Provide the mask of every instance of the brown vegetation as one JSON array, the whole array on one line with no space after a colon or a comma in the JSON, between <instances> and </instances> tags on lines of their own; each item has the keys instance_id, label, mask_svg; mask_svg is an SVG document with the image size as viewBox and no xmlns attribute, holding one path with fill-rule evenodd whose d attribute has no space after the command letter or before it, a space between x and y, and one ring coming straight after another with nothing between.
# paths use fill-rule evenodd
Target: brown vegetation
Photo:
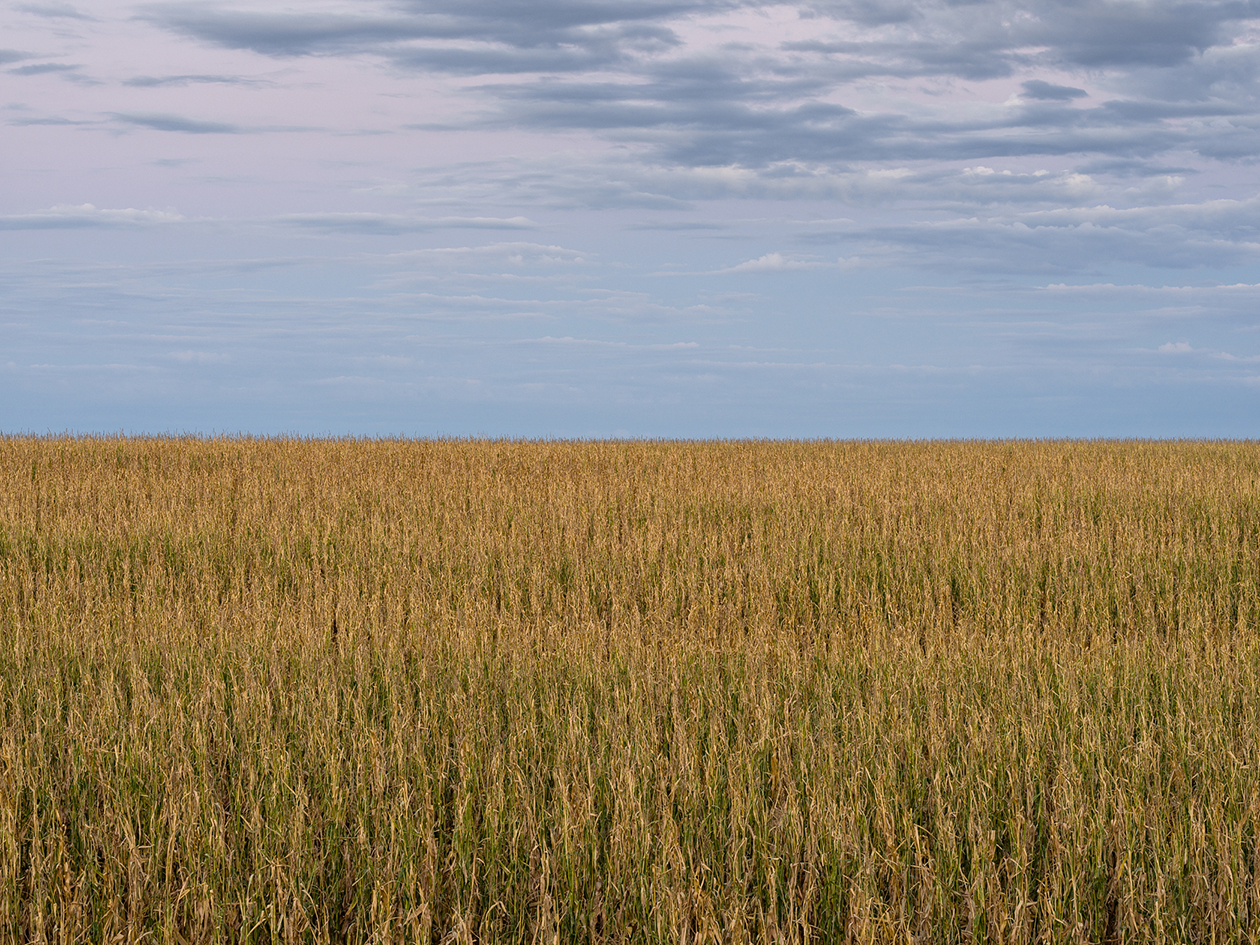
<instances>
[{"instance_id":1,"label":"brown vegetation","mask_svg":"<svg viewBox=\"0 0 1260 945\"><path fill-rule=\"evenodd\" d=\"M582 443L0 438L0 937L7 941L954 942L1257 941L1260 928L1260 446L1236 443Z\"/></svg>"}]
</instances>

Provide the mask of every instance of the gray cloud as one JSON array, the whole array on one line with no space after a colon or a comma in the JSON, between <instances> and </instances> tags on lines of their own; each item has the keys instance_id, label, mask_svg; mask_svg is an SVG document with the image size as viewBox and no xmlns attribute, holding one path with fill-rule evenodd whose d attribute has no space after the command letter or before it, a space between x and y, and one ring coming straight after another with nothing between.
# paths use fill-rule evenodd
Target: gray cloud
<instances>
[{"instance_id":1,"label":"gray cloud","mask_svg":"<svg viewBox=\"0 0 1260 945\"><path fill-rule=\"evenodd\" d=\"M680 232L695 231L727 231L731 229L731 224L698 221L647 221L627 225L624 229L639 231L676 231Z\"/></svg>"},{"instance_id":2,"label":"gray cloud","mask_svg":"<svg viewBox=\"0 0 1260 945\"><path fill-rule=\"evenodd\" d=\"M31 57L27 54L16 50L7 49L0 49L0 64L5 64L11 62L20 61Z\"/></svg>"},{"instance_id":3,"label":"gray cloud","mask_svg":"<svg viewBox=\"0 0 1260 945\"><path fill-rule=\"evenodd\" d=\"M445 229L534 230L538 226L526 217L499 218L491 217L454 217L424 218L404 215L360 212L362 213L315 213L293 214L274 218L271 222L281 225L330 233L377 235L396 235Z\"/></svg>"},{"instance_id":4,"label":"gray cloud","mask_svg":"<svg viewBox=\"0 0 1260 945\"><path fill-rule=\"evenodd\" d=\"M471 110L457 127L584 131L640 147L652 162L698 167L739 166L766 169L789 162L840 168L855 162L970 161L1043 155L1159 164L1158 156L1178 150L1217 160L1243 160L1260 151L1260 128L1253 120L1257 55L1229 46L1239 26L1260 16L1260 0L1224 0L1137 5L1117 0L998 0L961 4L946 0L902 4L852 0L801 7L817 26L816 37L771 48L730 47L701 54L687 52L674 29L684 17L735 8L740 0L542 0L412 0L388 7L366 6L361 14L265 13L188 3L149 5L144 14L150 21L203 42L280 57L311 55L375 55L396 69L468 75L540 75L544 78L482 83L476 89L491 107ZM1022 74L1054 73L1111 70L1098 81L1115 90L1139 72L1161 75L1164 83L1129 84L1129 92L1101 94L1093 107L1077 107L1086 90L1041 78L1023 80L1021 101L968 109L860 110L844 102L851 83L868 78L979 81ZM1186 84L1173 77L1193 73Z\"/></svg>"},{"instance_id":5,"label":"gray cloud","mask_svg":"<svg viewBox=\"0 0 1260 945\"><path fill-rule=\"evenodd\" d=\"M1136 4L1115 0L998 0L994 2L961 4L943 0L927 0L902 9L903 15L883 23L871 19L869 3L838 2L813 4L815 13L868 26L885 26L877 50L895 56L900 49L903 61L946 65L964 52L983 57L991 74L1006 74L1029 62L1027 49L1044 47L1043 61L1093 69L1145 65L1168 67L1183 63L1213 46L1231 43L1235 23L1256 17L1260 8L1253 0ZM938 52L925 57L919 47L931 43ZM958 63L950 67L953 74L963 74Z\"/></svg>"},{"instance_id":6,"label":"gray cloud","mask_svg":"<svg viewBox=\"0 0 1260 945\"><path fill-rule=\"evenodd\" d=\"M807 243L841 245L870 264L931 266L986 274L1009 273L1067 273L1096 271L1112 264L1139 265L1156 269L1188 269L1257 264L1260 260L1260 197L1247 200L1220 200L1201 203L1120 209L1104 205L1029 211L1017 214L865 225L852 224L840 229L803 234Z\"/></svg>"},{"instance_id":7,"label":"gray cloud","mask_svg":"<svg viewBox=\"0 0 1260 945\"><path fill-rule=\"evenodd\" d=\"M91 204L77 205L63 205L33 213L4 215L0 217L0 230L105 229L149 227L183 222L184 218L173 210L140 210L132 208L114 209L98 208Z\"/></svg>"},{"instance_id":8,"label":"gray cloud","mask_svg":"<svg viewBox=\"0 0 1260 945\"><path fill-rule=\"evenodd\" d=\"M52 63L27 65L7 70L10 75L26 76L56 73L72 73L81 67L75 65Z\"/></svg>"},{"instance_id":9,"label":"gray cloud","mask_svg":"<svg viewBox=\"0 0 1260 945\"><path fill-rule=\"evenodd\" d=\"M1236 242L1248 242L1260 247L1260 196L1242 200L1224 199L1192 204L1129 208L1114 208L1109 206L1085 207L1068 207L1030 212L1025 218L1031 225L1075 227L1085 225L1109 227L1115 226L1141 231L1150 231L1160 227L1177 226Z\"/></svg>"},{"instance_id":10,"label":"gray cloud","mask_svg":"<svg viewBox=\"0 0 1260 945\"><path fill-rule=\"evenodd\" d=\"M145 17L159 25L208 43L229 48L246 49L272 56L298 56L322 53L355 52L427 34L418 23L404 17L356 17L340 15L288 13L280 14L226 10L200 4L168 4L147 7Z\"/></svg>"},{"instance_id":11,"label":"gray cloud","mask_svg":"<svg viewBox=\"0 0 1260 945\"><path fill-rule=\"evenodd\" d=\"M1085 174L1105 174L1120 178L1145 178L1170 175L1191 175L1200 173L1199 169L1184 165L1167 165L1139 158L1115 157L1101 157L1079 164L1077 170Z\"/></svg>"},{"instance_id":12,"label":"gray cloud","mask_svg":"<svg viewBox=\"0 0 1260 945\"><path fill-rule=\"evenodd\" d=\"M814 16L825 15L848 20L866 26L886 26L892 24L902 24L916 20L921 17L916 4L911 2L882 2L882 0L832 0L832 2L811 7L809 12Z\"/></svg>"},{"instance_id":13,"label":"gray cloud","mask_svg":"<svg viewBox=\"0 0 1260 945\"><path fill-rule=\"evenodd\" d=\"M45 3L43 4L19 4L14 6L15 10L48 18L64 18L90 21L96 19L80 12L71 5L62 3Z\"/></svg>"},{"instance_id":14,"label":"gray cloud","mask_svg":"<svg viewBox=\"0 0 1260 945\"><path fill-rule=\"evenodd\" d=\"M981 275L1098 272L1112 265L1136 265L1158 270L1254 265L1260 258L1260 248L1203 237L1172 227L1157 233L1118 227L1097 228L1085 225L1069 227L1038 227L994 221L956 221L949 223L878 227L861 234L866 238L896 247L892 257L871 253L862 258L882 258L902 265L911 263L954 271L967 270Z\"/></svg>"},{"instance_id":15,"label":"gray cloud","mask_svg":"<svg viewBox=\"0 0 1260 945\"><path fill-rule=\"evenodd\" d=\"M160 4L147 6L144 16L159 25L209 43L276 56L370 53L386 57L400 67L437 69L460 73L541 71L557 72L606 67L628 53L663 49L677 44L677 38L662 21L692 12L735 6L722 0L632 0L616 3L599 0L544 0L528 4L510 0L431 0L408 3L390 12L356 16L300 13L271 14L186 4Z\"/></svg>"},{"instance_id":16,"label":"gray cloud","mask_svg":"<svg viewBox=\"0 0 1260 945\"><path fill-rule=\"evenodd\" d=\"M43 117L19 118L7 120L6 124L19 127L28 126L88 126L96 124L96 122L69 119L56 116Z\"/></svg>"},{"instance_id":17,"label":"gray cloud","mask_svg":"<svg viewBox=\"0 0 1260 945\"><path fill-rule=\"evenodd\" d=\"M611 155L598 160L576 160L559 157L463 165L424 180L423 188L458 194L470 200L526 199L551 206L575 208L626 208L694 210L704 202L729 200L838 201L854 206L880 207L922 204L938 208L978 208L1002 204L1053 207L1101 199L1107 192L1099 181L1078 172L1038 170L1019 172L999 170L981 164L960 168L939 167L927 162L892 168L876 165L837 170L814 164L785 162L761 168L731 166L694 168L644 161L640 155ZM724 228L726 224L699 219L670 226ZM633 227L655 228L657 224L637 224Z\"/></svg>"},{"instance_id":18,"label":"gray cloud","mask_svg":"<svg viewBox=\"0 0 1260 945\"><path fill-rule=\"evenodd\" d=\"M108 115L113 122L161 131L198 135L209 134L259 134L271 132L307 132L321 130L310 126L267 125L247 126L232 123L189 118L184 116L166 113L115 112Z\"/></svg>"},{"instance_id":19,"label":"gray cloud","mask_svg":"<svg viewBox=\"0 0 1260 945\"><path fill-rule=\"evenodd\" d=\"M239 135L243 130L241 126L221 121L201 121L196 118L188 118L178 115L137 115L137 113L113 112L113 120L122 122L126 125L135 125L156 131L178 131L188 135Z\"/></svg>"},{"instance_id":20,"label":"gray cloud","mask_svg":"<svg viewBox=\"0 0 1260 945\"><path fill-rule=\"evenodd\" d=\"M1048 83L1042 80L1029 80L1021 83L1026 97L1043 100L1068 101L1077 98L1089 96L1087 92L1082 89Z\"/></svg>"},{"instance_id":21,"label":"gray cloud","mask_svg":"<svg viewBox=\"0 0 1260 945\"><path fill-rule=\"evenodd\" d=\"M155 130L193 134L242 134L246 129L236 124L212 121L199 120L171 114L143 113L112 113L110 117L119 122Z\"/></svg>"},{"instance_id":22,"label":"gray cloud","mask_svg":"<svg viewBox=\"0 0 1260 945\"><path fill-rule=\"evenodd\" d=\"M815 100L776 106L764 83L744 83L757 88L741 89L739 81L730 82L725 99L714 100L689 83L659 82L643 87L611 83L569 84L562 90L541 85L499 86L494 91L512 104L501 116L481 120L483 124L593 131L637 138L665 160L686 165L740 165L759 167L782 161L819 162L834 165L857 161L969 160L1006 156L1098 154L1150 157L1178 147L1243 153L1258 142L1254 129L1240 124L1219 130L1205 143L1195 127L1172 127L1162 122L1175 109L1110 102L1089 110L1042 102L1002 109L992 108L988 117L911 116L893 113L863 113L840 104Z\"/></svg>"},{"instance_id":23,"label":"gray cloud","mask_svg":"<svg viewBox=\"0 0 1260 945\"><path fill-rule=\"evenodd\" d=\"M397 214L332 212L328 213L302 213L250 220L202 218L195 222L234 227L259 224L314 231L329 234L366 235L395 235L457 229L482 230L538 230L538 225L526 217L420 217ZM171 210L106 209L84 204L80 205L63 205L32 213L0 216L0 230L127 228L194 222ZM178 159L158 163L164 166L178 166L186 162ZM530 244L504 244L519 249Z\"/></svg>"},{"instance_id":24,"label":"gray cloud","mask_svg":"<svg viewBox=\"0 0 1260 945\"><path fill-rule=\"evenodd\" d=\"M445 267L479 268L488 264L492 266L531 266L548 267L560 265L580 265L588 262L592 254L556 245L543 244L521 241L514 241L477 246L446 247L414 250L392 254L384 258L392 262L422 262L429 265Z\"/></svg>"},{"instance_id":25,"label":"gray cloud","mask_svg":"<svg viewBox=\"0 0 1260 945\"><path fill-rule=\"evenodd\" d=\"M413 48L396 52L390 59L396 66L408 69L437 71L465 75L578 72L596 70L613 65L620 57L620 47L626 46L629 35L638 33L636 45L642 45L654 31L622 30L615 35L588 38L581 44L527 48L500 48L488 46L473 48ZM670 44L671 36L659 34L654 37L662 46Z\"/></svg>"},{"instance_id":26,"label":"gray cloud","mask_svg":"<svg viewBox=\"0 0 1260 945\"><path fill-rule=\"evenodd\" d=\"M146 88L159 87L181 87L194 84L218 84L259 87L273 84L262 80L229 75L197 74L175 75L158 77L141 75L125 80L122 84L126 86Z\"/></svg>"}]
</instances>

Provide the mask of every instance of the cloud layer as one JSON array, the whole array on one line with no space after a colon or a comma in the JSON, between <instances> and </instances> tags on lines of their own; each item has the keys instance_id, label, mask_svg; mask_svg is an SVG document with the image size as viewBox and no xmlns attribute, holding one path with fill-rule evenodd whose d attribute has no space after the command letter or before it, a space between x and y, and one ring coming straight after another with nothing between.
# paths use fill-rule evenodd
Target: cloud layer
<instances>
[{"instance_id":1,"label":"cloud layer","mask_svg":"<svg viewBox=\"0 0 1260 945\"><path fill-rule=\"evenodd\" d=\"M1260 433L1260 190L1253 167L1260 150L1260 0L978 0L825 0L772 3L714 0L317 0L308 4L97 1L17 4L0 13L7 98L0 105L11 153L0 212L7 347L0 357L0 428L124 426L443 432L825 435Z\"/></svg>"}]
</instances>

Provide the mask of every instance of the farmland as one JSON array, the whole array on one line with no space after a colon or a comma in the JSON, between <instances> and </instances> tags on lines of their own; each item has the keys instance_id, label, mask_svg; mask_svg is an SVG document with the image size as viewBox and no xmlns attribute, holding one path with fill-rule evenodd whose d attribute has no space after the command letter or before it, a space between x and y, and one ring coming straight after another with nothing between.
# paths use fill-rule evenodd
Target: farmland
<instances>
[{"instance_id":1,"label":"farmland","mask_svg":"<svg viewBox=\"0 0 1260 945\"><path fill-rule=\"evenodd\" d=\"M12 437L0 439L0 941L67 942L1239 942L1260 940L1260 445L1240 442L581 442Z\"/></svg>"}]
</instances>

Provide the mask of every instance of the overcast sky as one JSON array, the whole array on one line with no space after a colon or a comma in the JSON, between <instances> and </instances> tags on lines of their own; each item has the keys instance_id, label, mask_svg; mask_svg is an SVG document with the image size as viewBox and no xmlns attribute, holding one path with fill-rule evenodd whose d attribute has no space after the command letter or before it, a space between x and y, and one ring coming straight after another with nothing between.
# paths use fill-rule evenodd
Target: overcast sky
<instances>
[{"instance_id":1,"label":"overcast sky","mask_svg":"<svg viewBox=\"0 0 1260 945\"><path fill-rule=\"evenodd\" d=\"M339 0L130 3L13 2L0 9L0 430L573 436L1260 436L1260 1L828 0L771 4L721 0Z\"/></svg>"}]
</instances>

